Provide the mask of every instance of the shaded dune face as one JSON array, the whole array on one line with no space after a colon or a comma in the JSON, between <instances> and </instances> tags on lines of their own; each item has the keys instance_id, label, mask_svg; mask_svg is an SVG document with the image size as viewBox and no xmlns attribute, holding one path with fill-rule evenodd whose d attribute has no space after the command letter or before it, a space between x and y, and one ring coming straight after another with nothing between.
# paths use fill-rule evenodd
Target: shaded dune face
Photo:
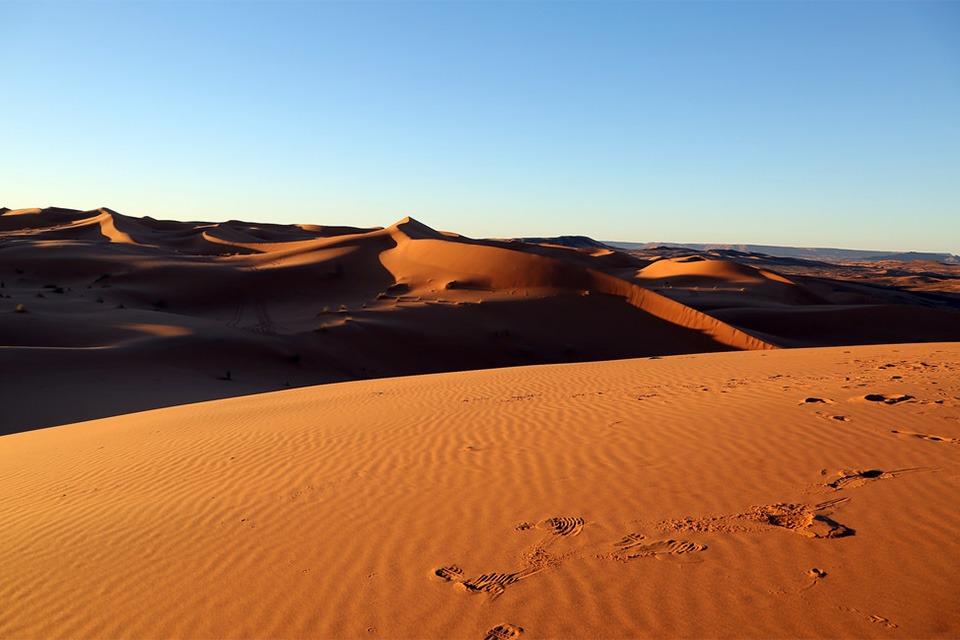
<instances>
[{"instance_id":1,"label":"shaded dune face","mask_svg":"<svg viewBox=\"0 0 960 640\"><path fill-rule=\"evenodd\" d=\"M624 254L504 241L476 240L437 231L409 217L388 228L366 229L302 225L178 222L134 218L103 208L88 212L59 209L7 211L0 216L0 278L4 286L0 300L0 328L4 337L0 360L17 361L23 374L10 382L25 391L63 373L62 384L80 391L85 383L77 369L96 370L101 384L114 382L135 391L133 379L142 381L143 389L106 402L83 402L70 415L59 409L14 410L0 430L11 431L175 403L341 380L506 366L743 349L763 349L775 346L692 308L649 291L613 273L627 265L632 272L644 264Z\"/></svg>"}]
</instances>

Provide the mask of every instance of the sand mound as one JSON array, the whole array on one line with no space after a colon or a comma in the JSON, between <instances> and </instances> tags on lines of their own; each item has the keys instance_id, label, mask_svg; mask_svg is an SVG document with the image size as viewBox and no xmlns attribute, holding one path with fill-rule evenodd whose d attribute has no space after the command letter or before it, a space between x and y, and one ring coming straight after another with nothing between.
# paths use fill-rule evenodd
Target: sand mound
<instances>
[{"instance_id":1,"label":"sand mound","mask_svg":"<svg viewBox=\"0 0 960 640\"><path fill-rule=\"evenodd\" d=\"M777 274L748 265L724 260L708 260L693 256L678 258L657 260L641 270L636 277L643 280L656 280L675 279L690 280L699 279L704 282L717 280L725 282L755 282L772 281L792 284L790 280Z\"/></svg>"},{"instance_id":2,"label":"sand mound","mask_svg":"<svg viewBox=\"0 0 960 640\"><path fill-rule=\"evenodd\" d=\"M1 637L27 638L90 637L544 638L549 637L855 637L876 638L955 637L960 633L957 480L960 475L960 345L954 343L728 353L506 369L345 383L158 410L2 438L0 498Z\"/></svg>"}]
</instances>

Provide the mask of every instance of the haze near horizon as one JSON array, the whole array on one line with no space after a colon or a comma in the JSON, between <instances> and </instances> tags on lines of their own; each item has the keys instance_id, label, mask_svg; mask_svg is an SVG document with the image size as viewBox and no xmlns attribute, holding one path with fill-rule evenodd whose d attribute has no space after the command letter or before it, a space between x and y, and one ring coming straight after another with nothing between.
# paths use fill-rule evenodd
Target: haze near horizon
<instances>
[{"instance_id":1,"label":"haze near horizon","mask_svg":"<svg viewBox=\"0 0 960 640\"><path fill-rule=\"evenodd\" d=\"M436 227L478 237L584 235L606 240L732 243L960 253L960 122L960 6L934 3L680 3L390 3L5 3L0 6L0 32L8 43L0 69L9 96L0 109L6 128L0 166L0 205L15 208L54 205L75 208L110 207L129 215L188 220L242 219L282 223L385 225L408 214Z\"/></svg>"}]
</instances>

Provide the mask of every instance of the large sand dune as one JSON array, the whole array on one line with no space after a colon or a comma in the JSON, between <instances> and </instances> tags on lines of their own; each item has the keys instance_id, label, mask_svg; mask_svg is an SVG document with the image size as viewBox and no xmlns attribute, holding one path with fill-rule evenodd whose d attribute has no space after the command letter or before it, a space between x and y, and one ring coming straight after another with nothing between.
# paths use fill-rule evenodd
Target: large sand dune
<instances>
[{"instance_id":1,"label":"large sand dune","mask_svg":"<svg viewBox=\"0 0 960 640\"><path fill-rule=\"evenodd\" d=\"M774 637L950 638L960 636L960 508L960 345L954 343L737 352L490 370L343 383L163 409L7 436L0 440L0 638L283 637L389 638ZM57 402L63 389L54 388L44 401Z\"/></svg>"},{"instance_id":2,"label":"large sand dune","mask_svg":"<svg viewBox=\"0 0 960 640\"><path fill-rule=\"evenodd\" d=\"M126 216L106 208L90 211L50 208L0 211L0 402L0 433L9 433L165 406L338 381L520 365L780 347L960 340L960 295L942 287L953 278L945 264L905 276L888 267L883 284L808 277L777 270L784 262L736 252L651 251L630 255L593 244L578 250L545 240L538 244L465 238L407 219L385 228L164 221Z\"/></svg>"},{"instance_id":3,"label":"large sand dune","mask_svg":"<svg viewBox=\"0 0 960 640\"><path fill-rule=\"evenodd\" d=\"M0 217L0 383L10 402L0 420L0 434L181 403L334 381L516 365L742 349L763 349L775 346L713 317L603 271L643 263L622 254L472 239L436 231L410 218L383 229L242 223L184 223L132 218L107 209L85 212L61 209L5 211ZM40 401L55 388L61 402Z\"/></svg>"}]
</instances>

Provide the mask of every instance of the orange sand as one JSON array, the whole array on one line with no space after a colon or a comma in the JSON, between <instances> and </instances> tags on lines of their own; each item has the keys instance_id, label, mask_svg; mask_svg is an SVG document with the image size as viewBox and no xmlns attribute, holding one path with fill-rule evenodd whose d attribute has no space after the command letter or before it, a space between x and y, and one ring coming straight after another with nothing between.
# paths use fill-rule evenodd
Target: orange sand
<instances>
[{"instance_id":1,"label":"orange sand","mask_svg":"<svg viewBox=\"0 0 960 640\"><path fill-rule=\"evenodd\" d=\"M960 342L722 353L490 370L342 383L162 409L1 437L0 447L0 638L284 637L392 638L709 637L836 637L903 638L960 636ZM172 329L143 325L132 330L166 337ZM56 391L35 402L58 402ZM429 261L429 246L415 260Z\"/></svg>"}]
</instances>

